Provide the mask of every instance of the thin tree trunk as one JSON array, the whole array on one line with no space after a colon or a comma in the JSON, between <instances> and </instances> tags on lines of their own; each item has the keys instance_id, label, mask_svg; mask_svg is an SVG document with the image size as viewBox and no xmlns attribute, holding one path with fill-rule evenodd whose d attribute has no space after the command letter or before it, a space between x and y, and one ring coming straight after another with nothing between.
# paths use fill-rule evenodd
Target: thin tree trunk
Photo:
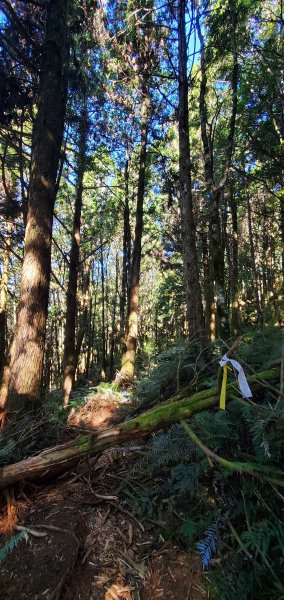
<instances>
[{"instance_id":1,"label":"thin tree trunk","mask_svg":"<svg viewBox=\"0 0 284 600\"><path fill-rule=\"evenodd\" d=\"M115 346L117 339L117 330L118 330L116 318L117 307L118 293L119 271L119 265L118 254L116 254L116 265L115 286L112 310L111 338L110 343L110 347L109 370L109 379L111 382L113 377L114 371L114 358Z\"/></svg>"},{"instance_id":2,"label":"thin tree trunk","mask_svg":"<svg viewBox=\"0 0 284 600\"><path fill-rule=\"evenodd\" d=\"M104 380L106 376L106 330L105 305L106 301L105 294L105 271L104 262L103 249L103 245L101 242L100 251L100 258L101 280L102 304L101 302L102 310L102 323L101 346L102 355L101 366L102 364L101 375L102 379Z\"/></svg>"},{"instance_id":3,"label":"thin tree trunk","mask_svg":"<svg viewBox=\"0 0 284 600\"><path fill-rule=\"evenodd\" d=\"M280 201L280 222L281 242L281 259L282 279L282 287L284 292L284 196L281 196ZM284 176L282 176L282 189L284 189Z\"/></svg>"},{"instance_id":4,"label":"thin tree trunk","mask_svg":"<svg viewBox=\"0 0 284 600\"><path fill-rule=\"evenodd\" d=\"M248 196L247 204L248 216L249 238L251 257L252 276L253 282L255 302L256 304L257 319L259 323L262 323L262 312L260 298L260 292L259 288L258 275L256 266L255 253L253 234L252 219L250 202L250 198Z\"/></svg>"},{"instance_id":5,"label":"thin tree trunk","mask_svg":"<svg viewBox=\"0 0 284 600\"><path fill-rule=\"evenodd\" d=\"M178 9L178 37L179 59L179 168L180 190L180 204L183 251L183 261L187 309L187 317L190 335L195 336L197 340L202 339L204 328L204 322L202 301L197 256L195 226L193 212L193 208L191 184L190 150L189 131L188 90L187 63L187 44L186 37L185 16L186 0L179 0Z\"/></svg>"},{"instance_id":6,"label":"thin tree trunk","mask_svg":"<svg viewBox=\"0 0 284 600\"><path fill-rule=\"evenodd\" d=\"M33 131L31 166L27 224L25 236L25 252L16 327L11 352L10 374L8 396L6 404L8 409L20 409L31 403L35 406L40 400L43 368L51 263L51 241L56 179L63 133L66 104L67 70L69 50L68 21L69 0L54 0L47 4L46 21L46 38L42 55L38 109Z\"/></svg>"},{"instance_id":7,"label":"thin tree trunk","mask_svg":"<svg viewBox=\"0 0 284 600\"><path fill-rule=\"evenodd\" d=\"M24 126L25 112L23 107L21 114L20 125L19 148L19 173L20 177L21 195L22 212L23 216L24 225L26 226L27 216L27 196L25 188L24 173L24 155L23 148Z\"/></svg>"},{"instance_id":8,"label":"thin tree trunk","mask_svg":"<svg viewBox=\"0 0 284 600\"><path fill-rule=\"evenodd\" d=\"M76 365L75 374L77 373L78 377L82 375L85 376L86 372L86 363L87 359L85 349L86 344L85 337L87 332L88 322L88 314L90 295L90 261L86 260L83 264L81 291L80 297L78 293L77 303L78 307L77 312L77 332L75 348L75 361ZM80 306L80 315L79 312L79 304Z\"/></svg>"},{"instance_id":9,"label":"thin tree trunk","mask_svg":"<svg viewBox=\"0 0 284 600\"><path fill-rule=\"evenodd\" d=\"M139 289L140 277L141 254L143 227L143 211L146 171L147 145L148 122L149 116L149 96L147 87L144 80L142 86L141 126L141 135L139 165L139 170L137 196L136 214L135 237L133 247L133 251L130 278L130 301L125 350L122 357L122 365L121 370L118 376L118 380L123 381L132 381L134 376L137 346L138 330Z\"/></svg>"},{"instance_id":10,"label":"thin tree trunk","mask_svg":"<svg viewBox=\"0 0 284 600\"><path fill-rule=\"evenodd\" d=\"M234 336L238 336L240 329L239 306L239 278L238 255L238 224L237 205L232 184L230 181L228 192L228 197L232 218L232 268L230 269L231 283L231 304L232 308L231 317L231 334Z\"/></svg>"},{"instance_id":11,"label":"thin tree trunk","mask_svg":"<svg viewBox=\"0 0 284 600\"><path fill-rule=\"evenodd\" d=\"M123 214L123 252L122 277L120 303L120 335L125 336L125 323L129 308L129 274L131 259L131 237L130 222L129 199L129 172L130 160L127 153L125 167L125 196Z\"/></svg>"},{"instance_id":12,"label":"thin tree trunk","mask_svg":"<svg viewBox=\"0 0 284 600\"><path fill-rule=\"evenodd\" d=\"M10 257L10 253L13 225L9 219L7 222L5 240L5 246L3 254L3 268L1 277L0 292L0 380L1 380L4 367L6 361L7 345L7 305L8 283L9 277Z\"/></svg>"},{"instance_id":13,"label":"thin tree trunk","mask_svg":"<svg viewBox=\"0 0 284 600\"><path fill-rule=\"evenodd\" d=\"M79 264L80 238L81 216L83 197L83 182L85 167L87 144L88 123L86 101L86 96L83 100L82 112L80 118L78 152L78 163L76 192L73 222L72 239L70 257L66 309L66 318L64 348L64 363L63 386L63 403L65 407L68 405L70 396L74 383L78 360L78 354L76 351L76 328L77 306L77 295Z\"/></svg>"},{"instance_id":14,"label":"thin tree trunk","mask_svg":"<svg viewBox=\"0 0 284 600\"><path fill-rule=\"evenodd\" d=\"M201 134L203 146L205 179L206 187L206 203L208 207L210 219L209 230L209 243L210 257L213 263L215 287L215 292L217 308L217 328L218 334L222 337L226 337L229 333L229 328L228 309L226 301L225 286L225 275L224 246L222 242L222 234L219 213L222 193L226 186L232 161L235 132L237 109L237 102L238 68L236 38L237 14L235 0L232 0L230 5L232 36L231 37L231 44L233 59L233 66L231 79L232 95L232 106L229 126L229 130L226 142L225 157L226 161L223 175L218 183L214 180L213 151L211 135L207 134L207 108L206 104L207 80L204 41L203 35L201 30L199 14L197 11L196 25L201 48L201 79L199 103Z\"/></svg>"}]
</instances>

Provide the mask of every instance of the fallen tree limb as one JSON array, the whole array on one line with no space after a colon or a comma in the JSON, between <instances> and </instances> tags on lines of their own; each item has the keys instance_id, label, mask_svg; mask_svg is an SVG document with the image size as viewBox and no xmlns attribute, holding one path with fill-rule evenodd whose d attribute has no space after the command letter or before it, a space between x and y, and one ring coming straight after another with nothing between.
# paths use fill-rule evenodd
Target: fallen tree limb
<instances>
[{"instance_id":1,"label":"fallen tree limb","mask_svg":"<svg viewBox=\"0 0 284 600\"><path fill-rule=\"evenodd\" d=\"M192 440L208 457L222 466L232 471L235 471L241 473L246 473L252 476L276 485L284 488L284 472L273 467L257 463L232 461L225 459L214 452L203 443L202 442L187 423L182 419L181 425Z\"/></svg>"},{"instance_id":2,"label":"fallen tree limb","mask_svg":"<svg viewBox=\"0 0 284 600\"><path fill-rule=\"evenodd\" d=\"M163 403L140 415L115 427L97 432L81 435L69 442L45 450L37 455L25 459L17 463L5 466L0 469L0 488L4 488L19 481L36 477L50 476L64 472L73 467L83 458L100 453L106 449L146 435L156 430L165 428L176 422L189 418L194 414L217 405L219 401L218 387L209 389L200 391L190 396L177 401L170 401ZM254 393L263 386L260 380L272 383L279 381L280 369L276 368L253 375L247 379ZM227 400L236 396L236 384L232 383L227 386Z\"/></svg>"}]
</instances>

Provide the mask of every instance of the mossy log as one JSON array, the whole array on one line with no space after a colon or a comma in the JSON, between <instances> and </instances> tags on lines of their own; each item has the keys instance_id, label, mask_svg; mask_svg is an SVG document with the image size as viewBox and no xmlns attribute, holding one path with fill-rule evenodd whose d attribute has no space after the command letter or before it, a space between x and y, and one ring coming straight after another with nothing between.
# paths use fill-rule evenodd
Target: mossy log
<instances>
[{"instance_id":1,"label":"mossy log","mask_svg":"<svg viewBox=\"0 0 284 600\"><path fill-rule=\"evenodd\" d=\"M182 420L188 419L194 414L218 405L219 399L218 387L209 389L203 390L175 402L171 399L138 416L115 427L97 432L80 435L75 439L63 444L45 450L39 454L23 460L17 463L5 466L0 469L0 488L4 488L21 480L58 474L74 467L82 458L100 453L104 450L144 436L156 430L162 429ZM248 378L250 386L254 392L261 388L266 384L271 384L279 382L280 370L275 368L270 370L258 373ZM227 386L227 401L236 396L236 383L232 383Z\"/></svg>"}]
</instances>

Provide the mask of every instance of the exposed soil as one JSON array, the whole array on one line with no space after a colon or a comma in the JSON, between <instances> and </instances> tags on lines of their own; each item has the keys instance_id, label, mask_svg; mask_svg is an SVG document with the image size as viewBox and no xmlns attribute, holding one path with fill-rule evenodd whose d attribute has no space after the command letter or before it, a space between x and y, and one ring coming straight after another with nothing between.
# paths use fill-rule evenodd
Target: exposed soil
<instances>
[{"instance_id":1,"label":"exposed soil","mask_svg":"<svg viewBox=\"0 0 284 600\"><path fill-rule=\"evenodd\" d=\"M167 600L198 600L208 597L201 583L201 568L199 559L182 551L176 546L164 543L160 535L160 525L145 517L140 520L130 509L124 492L128 471L139 448L130 447L105 452L102 456L80 464L75 473L69 473L49 485L39 487L26 485L16 491L15 507L17 514L17 525L26 528L27 541L23 540L10 552L0 565L0 600L12 599L23 600L156 600L160 598ZM92 398L92 409L89 401L84 413L89 424L91 419L99 426L101 415L101 402L96 404ZM105 414L104 427L114 423L118 403L111 401L107 407L110 412L109 419ZM0 544L0 553L6 541L19 533L14 524L13 532L3 534ZM84 421L81 408L78 417L73 410L73 418L82 425ZM6 513L2 513L2 529L7 521Z\"/></svg>"},{"instance_id":2,"label":"exposed soil","mask_svg":"<svg viewBox=\"0 0 284 600\"><path fill-rule=\"evenodd\" d=\"M129 412L127 395L125 396L113 393L109 388L104 391L89 397L86 403L80 407L71 409L68 419L68 425L84 428L97 429L104 429L122 421Z\"/></svg>"}]
</instances>

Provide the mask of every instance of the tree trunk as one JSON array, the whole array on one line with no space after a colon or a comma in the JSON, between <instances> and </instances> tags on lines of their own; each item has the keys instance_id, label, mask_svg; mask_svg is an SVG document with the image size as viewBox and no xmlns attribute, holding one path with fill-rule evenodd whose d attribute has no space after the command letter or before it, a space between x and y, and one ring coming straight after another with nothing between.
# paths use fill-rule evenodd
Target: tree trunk
<instances>
[{"instance_id":1,"label":"tree trunk","mask_svg":"<svg viewBox=\"0 0 284 600\"><path fill-rule=\"evenodd\" d=\"M129 274L131 259L131 237L130 222L129 199L129 170L130 160L127 153L125 167L125 196L123 214L123 253L122 276L120 304L120 335L125 336L125 327L126 315L129 311Z\"/></svg>"},{"instance_id":2,"label":"tree trunk","mask_svg":"<svg viewBox=\"0 0 284 600\"><path fill-rule=\"evenodd\" d=\"M132 381L134 376L137 346L138 330L139 289L140 277L141 254L143 227L143 211L146 171L147 145L148 122L149 116L149 96L147 87L144 80L142 86L141 126L141 135L139 165L139 170L137 196L135 233L130 278L130 294L129 311L126 338L126 346L122 356L122 365L121 370L118 376L118 380L122 381Z\"/></svg>"},{"instance_id":3,"label":"tree trunk","mask_svg":"<svg viewBox=\"0 0 284 600\"><path fill-rule=\"evenodd\" d=\"M235 0L232 0L229 7L231 19L231 47L233 59L233 66L231 78L232 96L232 104L228 134L226 142L225 155L225 166L223 175L217 184L214 178L213 145L211 133L208 136L207 127L207 107L206 103L207 81L204 40L200 24L200 19L198 11L196 21L197 31L200 43L201 51L201 78L199 102L199 106L201 133L203 148L204 168L205 176L206 192L205 196L210 218L209 231L209 243L210 257L213 264L216 302L217 306L217 332L222 337L226 337L229 333L229 325L228 310L225 291L225 275L224 246L222 242L222 234L220 220L220 204L223 192L226 187L232 161L235 132L237 109L237 102L238 68L236 38L237 18L237 13Z\"/></svg>"},{"instance_id":4,"label":"tree trunk","mask_svg":"<svg viewBox=\"0 0 284 600\"><path fill-rule=\"evenodd\" d=\"M100 258L101 280L101 285L102 301L101 301L102 319L101 345L102 358L101 361L101 378L104 380L106 376L106 319L105 312L106 314L105 307L106 303L105 286L105 271L103 251L103 245L101 239L100 254Z\"/></svg>"},{"instance_id":5,"label":"tree trunk","mask_svg":"<svg viewBox=\"0 0 284 600\"><path fill-rule=\"evenodd\" d=\"M281 196L280 201L280 223L281 243L281 259L282 279L282 288L284 292L284 196ZM282 178L282 189L284 189L284 175Z\"/></svg>"},{"instance_id":6,"label":"tree trunk","mask_svg":"<svg viewBox=\"0 0 284 600\"><path fill-rule=\"evenodd\" d=\"M237 205L232 183L230 181L228 189L228 197L232 218L232 249L231 247L232 255L232 267L230 271L231 281L231 334L234 336L238 336L240 329L239 306L239 280L238 257L238 226Z\"/></svg>"},{"instance_id":7,"label":"tree trunk","mask_svg":"<svg viewBox=\"0 0 284 600\"><path fill-rule=\"evenodd\" d=\"M161 404L142 414L113 428L91 434L81 435L67 443L48 449L37 455L15 464L5 466L0 469L0 488L4 488L24 479L58 474L74 467L81 459L101 452L108 448L122 444L130 440L139 438L188 418L197 413L217 405L219 401L220 393L218 387L203 390L183 399L173 399ZM262 388L263 381L274 383L279 381L280 369L276 368L253 375L248 379L251 389L255 391ZM227 386L227 401L236 396L235 381Z\"/></svg>"},{"instance_id":8,"label":"tree trunk","mask_svg":"<svg viewBox=\"0 0 284 600\"><path fill-rule=\"evenodd\" d=\"M198 265L196 245L195 225L194 221L191 182L190 148L189 131L188 90L187 63L187 44L186 37L185 16L186 0L179 0L178 9L178 38L179 60L179 170L180 192L180 205L183 249L183 262L186 293L187 315L190 336L194 336L198 340L202 339L204 331L204 325L203 310Z\"/></svg>"},{"instance_id":9,"label":"tree trunk","mask_svg":"<svg viewBox=\"0 0 284 600\"><path fill-rule=\"evenodd\" d=\"M0 380L1 380L4 367L6 361L7 343L7 305L8 283L9 277L10 257L10 253L12 236L13 224L9 219L7 222L5 240L5 244L3 260L3 268L1 277L0 292Z\"/></svg>"},{"instance_id":10,"label":"tree trunk","mask_svg":"<svg viewBox=\"0 0 284 600\"><path fill-rule=\"evenodd\" d=\"M114 362L115 348L117 340L117 333L118 329L117 324L117 309L118 293L119 271L119 260L117 252L116 255L116 266L115 285L113 301L112 308L112 313L111 334L110 347L109 370L109 381L112 381L114 373Z\"/></svg>"},{"instance_id":11,"label":"tree trunk","mask_svg":"<svg viewBox=\"0 0 284 600\"><path fill-rule=\"evenodd\" d=\"M43 369L46 325L51 265L51 241L56 179L63 133L66 104L67 72L69 49L68 22L68 10L69 2L65 0L54 0L47 3L46 22L46 39L43 50L41 68L39 100L37 114L33 130L30 185L27 224L25 236L25 252L22 275L19 305L11 355L9 387L6 408L14 410L24 408L28 403L37 404L40 398Z\"/></svg>"},{"instance_id":12,"label":"tree trunk","mask_svg":"<svg viewBox=\"0 0 284 600\"><path fill-rule=\"evenodd\" d=\"M263 319L262 318L262 311L260 297L260 291L259 286L258 275L256 266L254 242L253 235L252 218L250 202L250 198L248 197L247 201L248 219L249 237L251 257L252 276L252 280L254 290L254 294L256 306L257 318L258 323L262 323Z\"/></svg>"},{"instance_id":13,"label":"tree trunk","mask_svg":"<svg viewBox=\"0 0 284 600\"><path fill-rule=\"evenodd\" d=\"M79 374L80 373L86 377L88 354L85 347L90 343L89 336L86 342L89 322L89 316L91 300L91 289L90 291L92 261L87 259L83 262L84 267L82 274L82 286L80 302L80 307L81 311L80 317L78 320L78 330L75 350L76 370Z\"/></svg>"},{"instance_id":14,"label":"tree trunk","mask_svg":"<svg viewBox=\"0 0 284 600\"><path fill-rule=\"evenodd\" d=\"M76 351L76 328L77 306L77 295L79 264L80 239L81 217L83 194L83 178L84 178L87 143L88 123L86 101L84 96L79 128L78 155L76 194L73 221L72 239L70 256L68 284L66 306L66 318L64 348L63 403L65 407L67 406L74 383L78 360L78 355Z\"/></svg>"},{"instance_id":15,"label":"tree trunk","mask_svg":"<svg viewBox=\"0 0 284 600\"><path fill-rule=\"evenodd\" d=\"M205 322L205 328L206 332L209 332L210 341L215 341L216 337L215 333L216 309L214 295L214 287L213 283L214 279L214 275L212 272L212 262L209 255L208 240L206 228L202 230L202 255L203 271L204 285L203 283L204 292L205 312L204 310Z\"/></svg>"}]
</instances>

